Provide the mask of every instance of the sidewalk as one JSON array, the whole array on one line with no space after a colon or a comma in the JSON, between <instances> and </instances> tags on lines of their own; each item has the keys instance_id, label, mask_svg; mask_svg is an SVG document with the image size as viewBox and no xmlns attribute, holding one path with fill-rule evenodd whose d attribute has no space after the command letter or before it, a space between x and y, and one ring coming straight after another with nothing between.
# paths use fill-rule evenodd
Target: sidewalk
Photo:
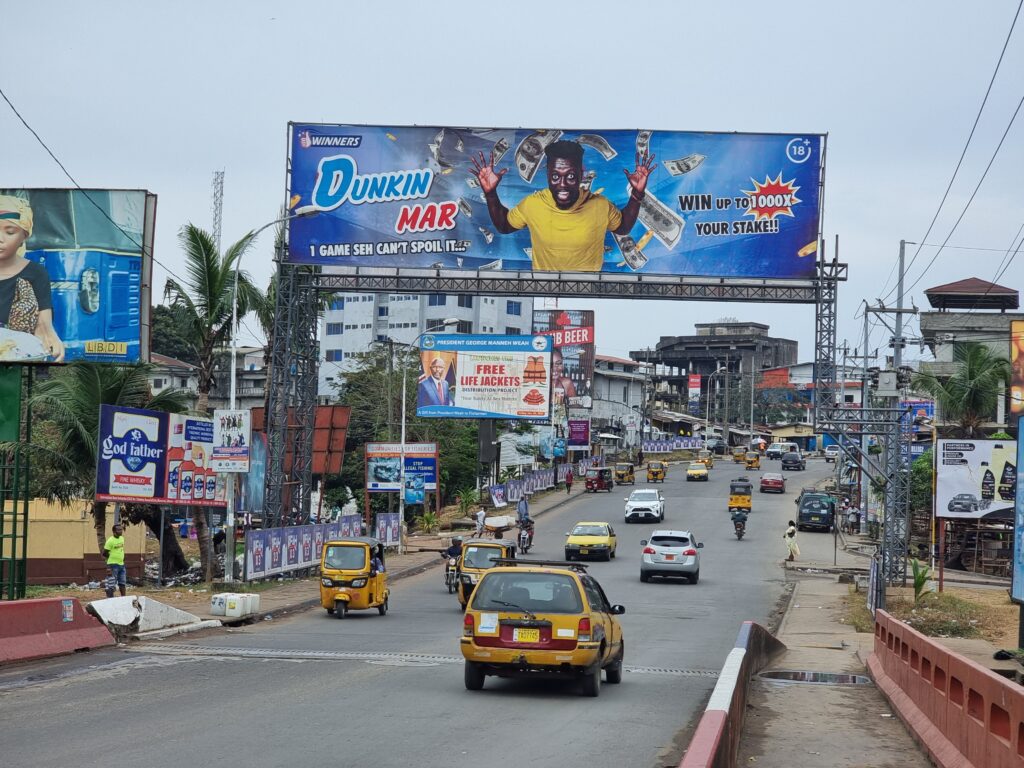
<instances>
[{"instance_id":1,"label":"sidewalk","mask_svg":"<svg viewBox=\"0 0 1024 768\"><path fill-rule=\"evenodd\" d=\"M248 622L267 618L272 619L301 610L319 605L319 577L300 578L285 578L271 579L266 586L258 590L260 595L260 613L238 621ZM388 577L391 582L418 574L442 563L437 550L447 547L452 535L470 536L471 532L457 531L438 535L412 535L407 539L405 554L392 553L387 556ZM210 600L213 594L246 587L244 583L231 584L197 585L191 588L173 587L162 589L147 589L145 594L149 597L195 615L204 620L214 619L224 620L223 616L214 617L210 612ZM573 483L572 495L566 495L564 487L554 489L535 497L530 506L530 515L535 517L562 506L584 495L583 482ZM422 549L434 551L417 551Z\"/></svg>"}]
</instances>

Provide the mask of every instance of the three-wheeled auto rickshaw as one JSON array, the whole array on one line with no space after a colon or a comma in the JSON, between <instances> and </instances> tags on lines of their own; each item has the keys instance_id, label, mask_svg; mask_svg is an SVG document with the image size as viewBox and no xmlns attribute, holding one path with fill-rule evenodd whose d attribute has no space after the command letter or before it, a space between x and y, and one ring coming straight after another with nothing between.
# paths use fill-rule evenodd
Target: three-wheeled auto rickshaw
<instances>
[{"instance_id":1,"label":"three-wheeled auto rickshaw","mask_svg":"<svg viewBox=\"0 0 1024 768\"><path fill-rule=\"evenodd\" d=\"M465 608L477 584L485 572L496 565L496 560L516 558L516 542L513 538L507 539L502 538L486 539L473 538L464 542L460 564L458 587L456 593L461 606Z\"/></svg>"},{"instance_id":2,"label":"three-wheeled auto rickshaw","mask_svg":"<svg viewBox=\"0 0 1024 768\"><path fill-rule=\"evenodd\" d=\"M738 478L730 482L729 491L728 510L731 512L737 510L743 510L749 513L752 508L752 483L746 478Z\"/></svg>"},{"instance_id":3,"label":"three-wheeled auto rickshaw","mask_svg":"<svg viewBox=\"0 0 1024 768\"><path fill-rule=\"evenodd\" d=\"M756 469L754 470L760 469L760 453L756 451L747 451L745 455L746 470Z\"/></svg>"},{"instance_id":4,"label":"three-wheeled auto rickshaw","mask_svg":"<svg viewBox=\"0 0 1024 768\"><path fill-rule=\"evenodd\" d=\"M635 468L633 464L629 462L617 462L614 469L615 475L615 481L620 484L624 484L628 483L635 486Z\"/></svg>"},{"instance_id":5,"label":"three-wheeled auto rickshaw","mask_svg":"<svg viewBox=\"0 0 1024 768\"><path fill-rule=\"evenodd\" d=\"M591 492L606 491L611 492L614 486L613 472L611 468L605 467L594 467L586 470L585 481L585 492Z\"/></svg>"},{"instance_id":6,"label":"three-wheeled auto rickshaw","mask_svg":"<svg viewBox=\"0 0 1024 768\"><path fill-rule=\"evenodd\" d=\"M349 611L376 608L382 617L387 613L389 592L384 561L383 545L377 539L366 537L351 537L331 540L324 543L320 564L321 570L320 598L322 607L339 619L344 619Z\"/></svg>"},{"instance_id":7,"label":"three-wheeled auto rickshaw","mask_svg":"<svg viewBox=\"0 0 1024 768\"><path fill-rule=\"evenodd\" d=\"M708 470L712 469L714 465L714 456L712 450L701 449L698 452L696 461L704 464Z\"/></svg>"},{"instance_id":8,"label":"three-wheeled auto rickshaw","mask_svg":"<svg viewBox=\"0 0 1024 768\"><path fill-rule=\"evenodd\" d=\"M667 463L660 461L650 461L647 466L647 482L664 482L667 474Z\"/></svg>"},{"instance_id":9,"label":"three-wheeled auto rickshaw","mask_svg":"<svg viewBox=\"0 0 1024 768\"><path fill-rule=\"evenodd\" d=\"M741 463L745 464L747 449L742 446L737 446L732 448L731 455L734 463Z\"/></svg>"}]
</instances>

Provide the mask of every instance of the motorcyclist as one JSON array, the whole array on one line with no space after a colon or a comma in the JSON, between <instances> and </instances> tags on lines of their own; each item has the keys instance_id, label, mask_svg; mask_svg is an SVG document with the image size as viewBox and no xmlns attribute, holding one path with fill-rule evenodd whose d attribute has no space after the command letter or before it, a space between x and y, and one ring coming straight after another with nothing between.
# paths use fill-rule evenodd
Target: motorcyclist
<instances>
[{"instance_id":1,"label":"motorcyclist","mask_svg":"<svg viewBox=\"0 0 1024 768\"><path fill-rule=\"evenodd\" d=\"M449 559L456 559L461 557L463 540L461 536L453 537L451 545L441 553L442 558Z\"/></svg>"},{"instance_id":2,"label":"motorcyclist","mask_svg":"<svg viewBox=\"0 0 1024 768\"><path fill-rule=\"evenodd\" d=\"M737 522L742 524L745 530L748 514L744 509L734 509L731 515L731 520L735 526Z\"/></svg>"}]
</instances>

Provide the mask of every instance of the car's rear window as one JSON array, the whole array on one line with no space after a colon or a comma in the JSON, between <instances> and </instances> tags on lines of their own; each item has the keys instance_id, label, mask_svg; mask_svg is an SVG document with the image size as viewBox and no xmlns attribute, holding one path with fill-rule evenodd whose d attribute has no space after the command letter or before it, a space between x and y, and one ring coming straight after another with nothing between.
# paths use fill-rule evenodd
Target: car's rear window
<instances>
[{"instance_id":1,"label":"car's rear window","mask_svg":"<svg viewBox=\"0 0 1024 768\"><path fill-rule=\"evenodd\" d=\"M650 543L657 546L668 547L680 547L689 546L691 542L689 538L684 536L670 536L660 535L651 537Z\"/></svg>"},{"instance_id":2,"label":"car's rear window","mask_svg":"<svg viewBox=\"0 0 1024 768\"><path fill-rule=\"evenodd\" d=\"M789 459L794 460L799 460L801 456L797 453L793 452L789 452L783 455L783 460Z\"/></svg>"},{"instance_id":3,"label":"car's rear window","mask_svg":"<svg viewBox=\"0 0 1024 768\"><path fill-rule=\"evenodd\" d=\"M521 610L533 613L580 613L584 609L578 586L573 578L565 574L493 572L486 575L473 595L471 608L480 611L510 611Z\"/></svg>"}]
</instances>

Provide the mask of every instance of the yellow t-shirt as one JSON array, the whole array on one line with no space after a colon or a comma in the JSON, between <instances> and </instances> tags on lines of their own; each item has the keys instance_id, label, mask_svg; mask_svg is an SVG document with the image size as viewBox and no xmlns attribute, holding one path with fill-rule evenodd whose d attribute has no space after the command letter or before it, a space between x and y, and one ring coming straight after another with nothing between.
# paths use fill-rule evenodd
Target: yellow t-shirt
<instances>
[{"instance_id":1,"label":"yellow t-shirt","mask_svg":"<svg viewBox=\"0 0 1024 768\"><path fill-rule=\"evenodd\" d=\"M125 551L124 553L125 541L123 535L119 537L111 536L105 541L104 548L108 553L107 564L124 565Z\"/></svg>"},{"instance_id":2,"label":"yellow t-shirt","mask_svg":"<svg viewBox=\"0 0 1024 768\"><path fill-rule=\"evenodd\" d=\"M540 271L579 271L600 272L603 264L605 231L617 229L621 222L621 213L607 198L581 190L579 199L571 208L564 210L558 208L549 189L544 189L526 197L510 210L507 217L509 225L517 229L529 227L533 252L533 269Z\"/></svg>"}]
</instances>

